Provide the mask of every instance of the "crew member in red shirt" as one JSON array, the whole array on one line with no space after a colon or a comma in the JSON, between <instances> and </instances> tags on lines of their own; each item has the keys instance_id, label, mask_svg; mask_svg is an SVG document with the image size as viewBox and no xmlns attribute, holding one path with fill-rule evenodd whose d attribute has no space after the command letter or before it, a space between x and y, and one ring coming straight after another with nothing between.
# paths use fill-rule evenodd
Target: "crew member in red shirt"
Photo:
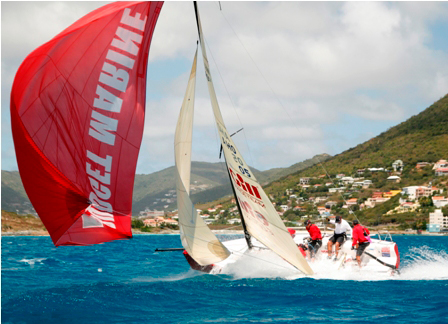
<instances>
[{"instance_id":1,"label":"crew member in red shirt","mask_svg":"<svg viewBox=\"0 0 448 324\"><path fill-rule=\"evenodd\" d=\"M364 227L360 225L358 220L356 218L353 222L354 227L353 230L352 241L353 239L352 246L352 250L356 247L357 250L356 255L356 259L359 266L361 269L361 257L365 249L370 243L367 238L364 234Z\"/></svg>"},{"instance_id":2,"label":"crew member in red shirt","mask_svg":"<svg viewBox=\"0 0 448 324\"><path fill-rule=\"evenodd\" d=\"M314 258L322 244L322 235L320 229L314 224L312 224L310 220L306 220L305 223L306 228L310 235L310 238L311 242L309 242L310 249L309 250L311 259L315 259Z\"/></svg>"},{"instance_id":3,"label":"crew member in red shirt","mask_svg":"<svg viewBox=\"0 0 448 324\"><path fill-rule=\"evenodd\" d=\"M307 247L303 244L296 244L298 247L303 256L306 257L306 253ZM296 233L295 229L289 228L287 229L293 239L294 239L294 238L296 234Z\"/></svg>"}]
</instances>

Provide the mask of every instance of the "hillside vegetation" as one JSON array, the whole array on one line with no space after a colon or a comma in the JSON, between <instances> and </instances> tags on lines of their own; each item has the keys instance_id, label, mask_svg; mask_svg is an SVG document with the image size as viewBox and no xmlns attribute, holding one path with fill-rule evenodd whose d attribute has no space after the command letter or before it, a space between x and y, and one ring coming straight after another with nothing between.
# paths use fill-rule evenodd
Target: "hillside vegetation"
<instances>
[{"instance_id":1,"label":"hillside vegetation","mask_svg":"<svg viewBox=\"0 0 448 324\"><path fill-rule=\"evenodd\" d=\"M319 219L317 206L325 206L326 201L332 201L337 203L331 209L332 215L340 215L351 221L355 216L367 225L388 224L392 226L399 226L403 229L411 227L424 229L430 213L435 209L430 198L421 199L419 208L415 211L407 213L395 214L385 214L399 205L401 195L397 195L386 202L373 207L360 210L360 206L375 192L387 193L391 190L400 190L404 187L413 185L422 186L430 186L443 192L442 195L447 196L448 186L447 176L436 176L431 164L421 169L416 169L417 162L427 162L433 164L441 159L448 159L448 94L417 115L384 132L368 141L348 150L329 159L322 165L316 164L305 169L282 177L272 182L264 188L275 204L278 211L282 211L280 206L288 206L289 210L282 214L284 219L292 222L302 220L306 216L312 219ZM341 193L329 194L329 187L338 187L342 185L336 177L339 173L355 178L360 177L373 181L369 188L355 188L350 185ZM222 204L224 208L233 206L229 200L222 199L213 203L201 205L201 209L218 204ZM404 166L401 172L394 173L392 169L392 163L397 160L403 160ZM367 171L358 176L358 169L379 168L389 169L389 172L371 172ZM311 177L310 188L305 189L299 186L300 178ZM351 208L353 215L348 208L342 208L346 200L355 198L357 204ZM399 183L388 181L388 177L394 174L401 178ZM319 197L326 199L322 202L316 204L310 201ZM291 193L301 199L290 199ZM332 186L326 186L327 182L333 182ZM293 208L299 206L300 210L293 211ZM448 215L448 210L444 207L443 211Z\"/></svg>"},{"instance_id":2,"label":"hillside vegetation","mask_svg":"<svg viewBox=\"0 0 448 324\"><path fill-rule=\"evenodd\" d=\"M174 192L175 188L175 167L173 166L151 174L136 174L133 195L133 214L136 215L147 208L161 210L171 210L177 208ZM230 195L232 191L230 186L229 177L224 163L192 162L192 175L191 180L192 188L191 195L193 203L206 203ZM22 214L32 213L33 210L22 184L18 171L2 171L2 209L13 212L18 212ZM278 168L266 171L262 171L252 168L255 175L262 183L267 183L280 177L299 170L302 170L319 161L324 161L330 157L328 154L322 154L305 161L295 164L287 168Z\"/></svg>"}]
</instances>

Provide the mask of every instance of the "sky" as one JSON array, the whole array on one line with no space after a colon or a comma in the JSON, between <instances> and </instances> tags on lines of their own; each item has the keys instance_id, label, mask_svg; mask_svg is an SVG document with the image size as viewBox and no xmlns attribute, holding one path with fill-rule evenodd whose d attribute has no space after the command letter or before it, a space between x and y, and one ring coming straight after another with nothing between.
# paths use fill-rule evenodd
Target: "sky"
<instances>
[{"instance_id":1,"label":"sky","mask_svg":"<svg viewBox=\"0 0 448 324\"><path fill-rule=\"evenodd\" d=\"M230 134L244 127L233 139L248 164L260 170L288 166L322 153L334 155L360 144L419 113L448 93L448 2L230 2L215 2L198 2L212 75L223 117ZM174 131L196 48L197 34L193 5L189 2L165 2L155 29L149 56L145 128L137 168L139 174L152 173L174 165ZM108 2L43 2L1 1L1 170L17 170L10 123L9 100L13 80L18 67L29 53L86 14ZM219 141L208 94L201 56L198 64L192 161L219 162Z\"/></svg>"}]
</instances>

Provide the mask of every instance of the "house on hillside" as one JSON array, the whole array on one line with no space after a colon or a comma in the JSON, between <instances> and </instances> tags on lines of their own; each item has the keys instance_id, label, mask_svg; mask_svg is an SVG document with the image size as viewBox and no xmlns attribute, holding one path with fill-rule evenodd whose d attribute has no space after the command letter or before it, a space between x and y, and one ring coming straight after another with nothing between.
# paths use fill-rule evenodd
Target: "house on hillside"
<instances>
[{"instance_id":1,"label":"house on hillside","mask_svg":"<svg viewBox=\"0 0 448 324\"><path fill-rule=\"evenodd\" d=\"M417 199L419 199L421 197L427 197L431 196L432 192L432 188L430 187L422 187L424 186L416 188L415 193L416 200Z\"/></svg>"},{"instance_id":2,"label":"house on hillside","mask_svg":"<svg viewBox=\"0 0 448 324\"><path fill-rule=\"evenodd\" d=\"M329 197L327 197L323 196L325 197L315 197L315 203L318 203L326 201L328 198Z\"/></svg>"},{"instance_id":3,"label":"house on hillside","mask_svg":"<svg viewBox=\"0 0 448 324\"><path fill-rule=\"evenodd\" d=\"M364 184L363 181L357 181L353 183L352 186L353 187L363 187Z\"/></svg>"},{"instance_id":4,"label":"house on hillside","mask_svg":"<svg viewBox=\"0 0 448 324\"><path fill-rule=\"evenodd\" d=\"M381 198L383 197L383 193L381 192L375 192L372 194L372 198Z\"/></svg>"},{"instance_id":5,"label":"house on hillside","mask_svg":"<svg viewBox=\"0 0 448 324\"><path fill-rule=\"evenodd\" d=\"M433 196L432 199L433 203L435 207L441 208L448 205L448 199L447 197L439 196Z\"/></svg>"},{"instance_id":6,"label":"house on hillside","mask_svg":"<svg viewBox=\"0 0 448 324\"><path fill-rule=\"evenodd\" d=\"M401 172L403 169L403 164L402 160L396 160L396 161L392 163L392 168L393 168L395 172Z\"/></svg>"},{"instance_id":7,"label":"house on hillside","mask_svg":"<svg viewBox=\"0 0 448 324\"><path fill-rule=\"evenodd\" d=\"M141 210L139 214L141 218L146 217L152 218L161 217L165 215L164 211L152 210L151 210L147 208L143 211L142 212Z\"/></svg>"},{"instance_id":8,"label":"house on hillside","mask_svg":"<svg viewBox=\"0 0 448 324\"><path fill-rule=\"evenodd\" d=\"M384 192L383 195L384 198L391 198L399 194L400 192L401 194L401 190L392 190L388 192Z\"/></svg>"},{"instance_id":9,"label":"house on hillside","mask_svg":"<svg viewBox=\"0 0 448 324\"><path fill-rule=\"evenodd\" d=\"M398 183L402 180L401 179L399 176L393 175L394 176L389 176L387 179L387 181L392 182Z\"/></svg>"},{"instance_id":10,"label":"house on hillside","mask_svg":"<svg viewBox=\"0 0 448 324\"><path fill-rule=\"evenodd\" d=\"M291 208L287 205L281 205L280 208L284 211L286 211L290 209Z\"/></svg>"},{"instance_id":11,"label":"house on hillside","mask_svg":"<svg viewBox=\"0 0 448 324\"><path fill-rule=\"evenodd\" d=\"M448 167L448 161L446 160L440 159L442 160L440 160L434 164L433 169L434 170L441 168L445 168Z\"/></svg>"},{"instance_id":12,"label":"house on hillside","mask_svg":"<svg viewBox=\"0 0 448 324\"><path fill-rule=\"evenodd\" d=\"M417 202L402 202L401 204L394 209L387 212L386 214L403 213L408 212L412 212L416 210L416 209L420 207L420 204Z\"/></svg>"},{"instance_id":13,"label":"house on hillside","mask_svg":"<svg viewBox=\"0 0 448 324\"><path fill-rule=\"evenodd\" d=\"M431 165L431 163L427 162L418 162L416 165L416 169L419 170L424 168L429 165Z\"/></svg>"},{"instance_id":14,"label":"house on hillside","mask_svg":"<svg viewBox=\"0 0 448 324\"><path fill-rule=\"evenodd\" d=\"M427 230L431 232L439 232L439 231L444 229L448 229L448 216L444 215L443 214L441 210L442 209L436 209L434 212L429 214L429 225L427 225Z\"/></svg>"},{"instance_id":15,"label":"house on hillside","mask_svg":"<svg viewBox=\"0 0 448 324\"><path fill-rule=\"evenodd\" d=\"M383 203L389 200L391 198L384 198L380 197L378 198L368 198L364 203L365 207L370 208L372 208L381 203Z\"/></svg>"},{"instance_id":16,"label":"house on hillside","mask_svg":"<svg viewBox=\"0 0 448 324\"><path fill-rule=\"evenodd\" d=\"M435 175L438 176L447 176L448 174L448 167L442 167L435 170Z\"/></svg>"},{"instance_id":17,"label":"house on hillside","mask_svg":"<svg viewBox=\"0 0 448 324\"><path fill-rule=\"evenodd\" d=\"M300 178L300 185L308 185L310 180L310 178L308 177L302 177L304 178Z\"/></svg>"},{"instance_id":18,"label":"house on hillside","mask_svg":"<svg viewBox=\"0 0 448 324\"><path fill-rule=\"evenodd\" d=\"M329 193L344 192L346 189L346 187L341 187L339 188L331 188L329 189Z\"/></svg>"},{"instance_id":19,"label":"house on hillside","mask_svg":"<svg viewBox=\"0 0 448 324\"><path fill-rule=\"evenodd\" d=\"M348 199L346 202L347 206L354 206L358 204L357 199L358 198L350 198L352 199Z\"/></svg>"},{"instance_id":20,"label":"house on hillside","mask_svg":"<svg viewBox=\"0 0 448 324\"><path fill-rule=\"evenodd\" d=\"M343 177L339 180L345 185L352 184L354 181L355 180L351 177Z\"/></svg>"},{"instance_id":21,"label":"house on hillside","mask_svg":"<svg viewBox=\"0 0 448 324\"><path fill-rule=\"evenodd\" d=\"M329 209L330 209L334 206L338 204L337 203L336 201L328 201L325 203L325 207Z\"/></svg>"}]
</instances>

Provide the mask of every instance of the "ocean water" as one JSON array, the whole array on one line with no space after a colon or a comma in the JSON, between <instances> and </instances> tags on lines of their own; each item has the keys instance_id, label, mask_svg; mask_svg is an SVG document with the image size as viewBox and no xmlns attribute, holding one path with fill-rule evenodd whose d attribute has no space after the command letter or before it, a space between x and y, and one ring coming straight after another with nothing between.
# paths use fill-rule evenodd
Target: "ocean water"
<instances>
[{"instance_id":1,"label":"ocean water","mask_svg":"<svg viewBox=\"0 0 448 324\"><path fill-rule=\"evenodd\" d=\"M49 237L2 237L1 271L1 323L8 323L307 323L358 322L373 323L448 323L448 237L420 236L394 236L401 254L401 276L358 272L342 276L334 271L322 272L311 277L291 275L290 270L282 269L262 260L251 259L245 260L226 274L214 275L199 273L190 269L181 252L153 252L157 248L181 247L179 235L136 235L132 240L111 242L101 245L81 247L54 247Z\"/></svg>"}]
</instances>

